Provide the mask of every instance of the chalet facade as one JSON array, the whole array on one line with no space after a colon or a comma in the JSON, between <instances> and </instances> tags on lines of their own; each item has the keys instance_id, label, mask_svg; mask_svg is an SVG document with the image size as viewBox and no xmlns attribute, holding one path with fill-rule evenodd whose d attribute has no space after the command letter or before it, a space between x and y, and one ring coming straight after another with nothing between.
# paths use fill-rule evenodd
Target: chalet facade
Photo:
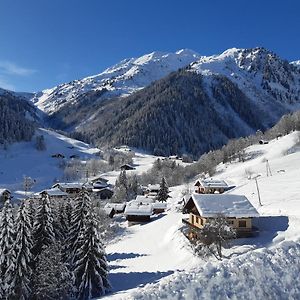
<instances>
[{"instance_id":1,"label":"chalet facade","mask_svg":"<svg viewBox=\"0 0 300 300\"><path fill-rule=\"evenodd\" d=\"M252 218L260 217L257 211L245 196L239 195L223 194L225 195L215 194L192 194L189 198L184 207L184 210L189 213L189 219L183 219L183 223L187 224L189 228L188 235L189 239L197 239L201 233L201 229L211 220L221 214L227 219L227 223L234 228L237 234L237 237L248 237L257 234L257 228L252 226Z\"/></svg>"},{"instance_id":2,"label":"chalet facade","mask_svg":"<svg viewBox=\"0 0 300 300\"><path fill-rule=\"evenodd\" d=\"M104 188L97 189L93 189L92 192L92 193L95 197L95 198L103 200L107 199L111 199L114 193L112 189L108 187L104 187Z\"/></svg>"},{"instance_id":3,"label":"chalet facade","mask_svg":"<svg viewBox=\"0 0 300 300\"><path fill-rule=\"evenodd\" d=\"M195 187L195 193L202 194L208 194L219 193L221 194L228 190L229 188L228 184L223 180L207 179L200 179L196 181L194 185Z\"/></svg>"}]
</instances>

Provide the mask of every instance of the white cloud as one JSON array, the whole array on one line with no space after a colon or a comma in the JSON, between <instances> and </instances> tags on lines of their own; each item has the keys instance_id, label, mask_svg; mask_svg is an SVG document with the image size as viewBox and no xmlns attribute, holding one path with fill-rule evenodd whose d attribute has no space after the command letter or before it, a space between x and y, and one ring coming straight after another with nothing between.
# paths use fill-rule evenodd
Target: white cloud
<instances>
[{"instance_id":1,"label":"white cloud","mask_svg":"<svg viewBox=\"0 0 300 300\"><path fill-rule=\"evenodd\" d=\"M21 76L27 76L36 73L36 70L22 67L12 62L8 61L0 61L0 74L14 75Z\"/></svg>"}]
</instances>

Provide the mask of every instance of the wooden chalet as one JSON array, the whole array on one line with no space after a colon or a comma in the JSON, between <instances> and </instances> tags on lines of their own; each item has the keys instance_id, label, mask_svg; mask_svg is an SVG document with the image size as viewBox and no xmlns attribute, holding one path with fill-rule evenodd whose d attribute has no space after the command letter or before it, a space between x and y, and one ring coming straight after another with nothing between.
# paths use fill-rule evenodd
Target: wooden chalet
<instances>
[{"instance_id":1,"label":"wooden chalet","mask_svg":"<svg viewBox=\"0 0 300 300\"><path fill-rule=\"evenodd\" d=\"M125 164L121 166L120 169L123 170L127 170L125 171L130 170L135 170L135 167L129 164Z\"/></svg>"},{"instance_id":2,"label":"wooden chalet","mask_svg":"<svg viewBox=\"0 0 300 300\"><path fill-rule=\"evenodd\" d=\"M196 181L194 185L195 187L195 192L201 194L208 194L219 193L221 194L228 190L229 188L228 184L223 180L209 179L200 179Z\"/></svg>"},{"instance_id":3,"label":"wooden chalet","mask_svg":"<svg viewBox=\"0 0 300 300\"><path fill-rule=\"evenodd\" d=\"M153 205L150 203L143 203L139 201L133 200L129 202L128 202L125 209L124 213L126 217L127 220L133 222L149 222L150 218L153 213Z\"/></svg>"},{"instance_id":4,"label":"wooden chalet","mask_svg":"<svg viewBox=\"0 0 300 300\"><path fill-rule=\"evenodd\" d=\"M192 194L189 198L184 207L185 212L189 213L189 219L183 219L183 223L187 224L189 228L188 235L190 239L197 239L204 225L221 214L227 219L229 225L235 229L238 237L248 237L258 234L257 228L252 226L252 218L260 217L257 211L252 205L246 197L242 195L220 194Z\"/></svg>"},{"instance_id":5,"label":"wooden chalet","mask_svg":"<svg viewBox=\"0 0 300 300\"><path fill-rule=\"evenodd\" d=\"M64 192L68 193L71 196L76 196L81 192L84 187L85 189L85 185L84 183L74 182L70 182L66 183L62 182L58 182L51 187L53 188L57 188Z\"/></svg>"},{"instance_id":6,"label":"wooden chalet","mask_svg":"<svg viewBox=\"0 0 300 300\"><path fill-rule=\"evenodd\" d=\"M66 199L69 195L68 193L61 190L57 187L53 188L44 190L39 193L41 196L46 195L48 195L50 199Z\"/></svg>"},{"instance_id":7,"label":"wooden chalet","mask_svg":"<svg viewBox=\"0 0 300 300\"><path fill-rule=\"evenodd\" d=\"M92 194L98 199L104 200L107 199L111 199L114 193L112 189L107 186L108 187L105 187L98 189L99 188L95 189L92 190Z\"/></svg>"},{"instance_id":8,"label":"wooden chalet","mask_svg":"<svg viewBox=\"0 0 300 300\"><path fill-rule=\"evenodd\" d=\"M138 195L135 200L136 201L145 204L152 204L153 208L153 214L157 214L161 213L165 211L167 207L167 203L165 202L160 202L155 200L155 198L147 196Z\"/></svg>"},{"instance_id":9,"label":"wooden chalet","mask_svg":"<svg viewBox=\"0 0 300 300\"><path fill-rule=\"evenodd\" d=\"M102 176L104 175L99 175L92 177L90 180L90 181L93 185L95 183L108 184L108 181L110 181Z\"/></svg>"},{"instance_id":10,"label":"wooden chalet","mask_svg":"<svg viewBox=\"0 0 300 300\"><path fill-rule=\"evenodd\" d=\"M104 207L105 210L110 211L108 210L112 208L114 209L114 213L117 214L124 213L126 205L126 203L107 203Z\"/></svg>"}]
</instances>

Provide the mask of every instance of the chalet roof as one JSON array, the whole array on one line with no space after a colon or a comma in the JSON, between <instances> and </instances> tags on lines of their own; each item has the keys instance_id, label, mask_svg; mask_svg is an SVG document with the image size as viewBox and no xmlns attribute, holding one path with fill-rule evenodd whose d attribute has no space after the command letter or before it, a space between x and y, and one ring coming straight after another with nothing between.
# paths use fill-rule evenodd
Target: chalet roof
<instances>
[{"instance_id":1,"label":"chalet roof","mask_svg":"<svg viewBox=\"0 0 300 300\"><path fill-rule=\"evenodd\" d=\"M167 204L166 202L154 201L156 202L152 203L154 209L165 209L167 208Z\"/></svg>"},{"instance_id":2,"label":"chalet roof","mask_svg":"<svg viewBox=\"0 0 300 300\"><path fill-rule=\"evenodd\" d=\"M234 217L238 218L247 217L258 217L259 214L246 197L242 195L224 194L192 194L192 195L184 207L188 209L191 205L191 202L193 202L197 209L200 215L204 217L213 217L219 214L222 214L227 217Z\"/></svg>"},{"instance_id":3,"label":"chalet roof","mask_svg":"<svg viewBox=\"0 0 300 300\"><path fill-rule=\"evenodd\" d=\"M112 208L116 211L123 211L125 209L126 205L126 203L107 203L104 207L105 210L110 210L108 209Z\"/></svg>"},{"instance_id":4,"label":"chalet roof","mask_svg":"<svg viewBox=\"0 0 300 300\"><path fill-rule=\"evenodd\" d=\"M224 188L224 189L228 188L228 184L224 180L212 179L200 179L196 181L195 186L199 185L200 183L203 187L210 188Z\"/></svg>"},{"instance_id":5,"label":"chalet roof","mask_svg":"<svg viewBox=\"0 0 300 300\"><path fill-rule=\"evenodd\" d=\"M135 167L129 164L125 164L123 165L119 168L124 169L124 168L127 169L134 170L135 168Z\"/></svg>"},{"instance_id":6,"label":"chalet roof","mask_svg":"<svg viewBox=\"0 0 300 300\"><path fill-rule=\"evenodd\" d=\"M0 191L0 196L4 195L2 194L6 192L11 193L8 189L5 189L1 188Z\"/></svg>"},{"instance_id":7,"label":"chalet roof","mask_svg":"<svg viewBox=\"0 0 300 300\"><path fill-rule=\"evenodd\" d=\"M60 187L65 189L66 188L76 188L81 189L83 187L83 183L73 182L71 183L57 183L52 186L52 188Z\"/></svg>"},{"instance_id":8,"label":"chalet roof","mask_svg":"<svg viewBox=\"0 0 300 300\"><path fill-rule=\"evenodd\" d=\"M107 183L109 180L104 178L103 175L97 175L93 177L89 180L92 182L95 182L100 181L98 182L103 182Z\"/></svg>"},{"instance_id":9,"label":"chalet roof","mask_svg":"<svg viewBox=\"0 0 300 300\"><path fill-rule=\"evenodd\" d=\"M114 192L111 188L107 187L103 187L105 188L97 189L92 189L92 192L95 193L100 193L104 191L108 191L112 193L114 193Z\"/></svg>"},{"instance_id":10,"label":"chalet roof","mask_svg":"<svg viewBox=\"0 0 300 300\"><path fill-rule=\"evenodd\" d=\"M92 190L92 186L91 185L87 183L76 182L73 182L69 183L57 183L52 186L52 188L61 187L59 188L67 189L72 188L77 189L81 189L85 187L86 188L91 188Z\"/></svg>"},{"instance_id":11,"label":"chalet roof","mask_svg":"<svg viewBox=\"0 0 300 300\"><path fill-rule=\"evenodd\" d=\"M158 190L160 189L160 185L158 184L150 184L147 186L147 190L149 191L153 191Z\"/></svg>"},{"instance_id":12,"label":"chalet roof","mask_svg":"<svg viewBox=\"0 0 300 300\"><path fill-rule=\"evenodd\" d=\"M155 201L154 198L140 195L137 195L135 201L145 203L153 203Z\"/></svg>"},{"instance_id":13,"label":"chalet roof","mask_svg":"<svg viewBox=\"0 0 300 300\"><path fill-rule=\"evenodd\" d=\"M103 182L97 182L93 183L93 188L96 189L100 189L108 187L108 184Z\"/></svg>"},{"instance_id":14,"label":"chalet roof","mask_svg":"<svg viewBox=\"0 0 300 300\"><path fill-rule=\"evenodd\" d=\"M143 203L135 200L131 200L133 201L128 202L126 206L124 214L126 215L143 216L149 216L153 214L153 205L150 203Z\"/></svg>"},{"instance_id":15,"label":"chalet roof","mask_svg":"<svg viewBox=\"0 0 300 300\"><path fill-rule=\"evenodd\" d=\"M52 189L47 189L40 192L39 194L46 193L50 196L68 196L68 193L62 191L58 188L50 188Z\"/></svg>"}]
</instances>

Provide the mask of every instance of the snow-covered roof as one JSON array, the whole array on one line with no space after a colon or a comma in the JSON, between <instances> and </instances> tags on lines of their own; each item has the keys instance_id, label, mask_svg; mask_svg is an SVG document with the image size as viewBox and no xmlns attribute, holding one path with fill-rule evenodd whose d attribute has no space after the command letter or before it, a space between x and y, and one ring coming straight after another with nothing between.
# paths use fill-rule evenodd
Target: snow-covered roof
<instances>
[{"instance_id":1,"label":"snow-covered roof","mask_svg":"<svg viewBox=\"0 0 300 300\"><path fill-rule=\"evenodd\" d=\"M138 201L134 200L127 203L124 214L127 215L131 215L138 216L136 215L143 216L149 216L153 214L153 205L150 203L142 203Z\"/></svg>"},{"instance_id":2,"label":"snow-covered roof","mask_svg":"<svg viewBox=\"0 0 300 300\"><path fill-rule=\"evenodd\" d=\"M95 182L93 185L94 188L96 189L100 189L108 187L108 184L103 182L104 183L99 182Z\"/></svg>"},{"instance_id":3,"label":"snow-covered roof","mask_svg":"<svg viewBox=\"0 0 300 300\"><path fill-rule=\"evenodd\" d=\"M68 196L68 193L62 191L58 188L50 188L52 189L48 189L44 190L38 194L46 193L50 196Z\"/></svg>"},{"instance_id":4,"label":"snow-covered roof","mask_svg":"<svg viewBox=\"0 0 300 300\"><path fill-rule=\"evenodd\" d=\"M219 214L222 214L227 217L234 217L238 218L247 217L258 217L259 214L246 197L242 195L222 194L193 194L188 202L189 203L192 199L200 215L204 217L213 217Z\"/></svg>"},{"instance_id":5,"label":"snow-covered roof","mask_svg":"<svg viewBox=\"0 0 300 300\"><path fill-rule=\"evenodd\" d=\"M200 179L196 181L195 185L197 185L198 181L201 185L201 186L209 188L228 188L228 184L223 180L213 179Z\"/></svg>"},{"instance_id":6,"label":"snow-covered roof","mask_svg":"<svg viewBox=\"0 0 300 300\"><path fill-rule=\"evenodd\" d=\"M155 200L151 197L144 196L140 195L137 195L135 201L145 203L153 203L154 201Z\"/></svg>"},{"instance_id":7,"label":"snow-covered roof","mask_svg":"<svg viewBox=\"0 0 300 300\"><path fill-rule=\"evenodd\" d=\"M108 203L104 206L104 209L110 210L108 209L112 208L116 210L114 211L123 211L125 209L126 205L126 203Z\"/></svg>"},{"instance_id":8,"label":"snow-covered roof","mask_svg":"<svg viewBox=\"0 0 300 300\"><path fill-rule=\"evenodd\" d=\"M161 202L157 201L153 203L152 204L154 209L166 209L167 207L167 203L165 202Z\"/></svg>"},{"instance_id":9,"label":"snow-covered roof","mask_svg":"<svg viewBox=\"0 0 300 300\"><path fill-rule=\"evenodd\" d=\"M75 188L75 189L79 189L83 188L83 187L92 189L92 186L90 184L86 183L74 182L70 182L72 183L57 183L52 186L52 188L60 187L64 189Z\"/></svg>"},{"instance_id":10,"label":"snow-covered roof","mask_svg":"<svg viewBox=\"0 0 300 300\"><path fill-rule=\"evenodd\" d=\"M148 190L151 191L159 190L160 189L160 185L158 184L149 184L147 187Z\"/></svg>"},{"instance_id":11,"label":"snow-covered roof","mask_svg":"<svg viewBox=\"0 0 300 300\"><path fill-rule=\"evenodd\" d=\"M10 191L6 189L1 188L0 191L0 196L4 195L2 194L6 192L10 193Z\"/></svg>"}]
</instances>

